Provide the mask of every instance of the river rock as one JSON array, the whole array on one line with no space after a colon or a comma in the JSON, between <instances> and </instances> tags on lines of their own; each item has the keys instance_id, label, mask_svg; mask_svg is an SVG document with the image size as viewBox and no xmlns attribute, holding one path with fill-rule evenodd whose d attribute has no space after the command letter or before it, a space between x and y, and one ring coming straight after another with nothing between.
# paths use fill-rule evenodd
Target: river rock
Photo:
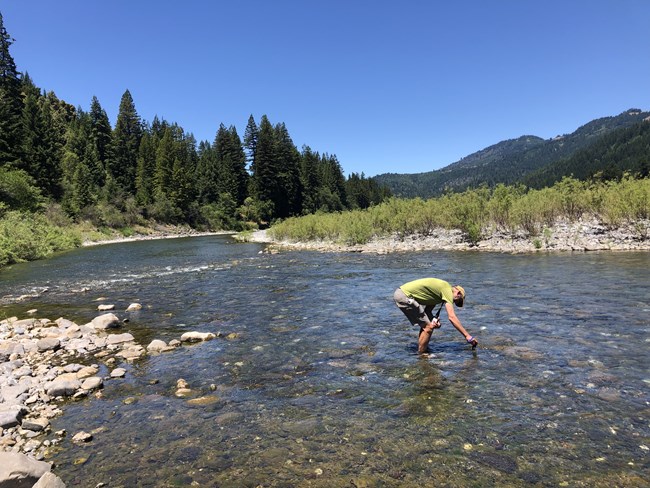
<instances>
[{"instance_id":1,"label":"river rock","mask_svg":"<svg viewBox=\"0 0 650 488\"><path fill-rule=\"evenodd\" d=\"M91 322L91 325L96 329L101 329L118 328L120 325L120 320L115 314L109 313L95 317Z\"/></svg>"},{"instance_id":2,"label":"river rock","mask_svg":"<svg viewBox=\"0 0 650 488\"><path fill-rule=\"evenodd\" d=\"M52 337L47 337L49 338L44 338L37 341L37 348L39 352L42 352L50 350L54 351L58 350L61 346L60 339Z\"/></svg>"},{"instance_id":3,"label":"river rock","mask_svg":"<svg viewBox=\"0 0 650 488\"><path fill-rule=\"evenodd\" d=\"M40 417L42 418L24 419L20 427L23 429L37 432L44 431L50 424L49 419Z\"/></svg>"},{"instance_id":4,"label":"river rock","mask_svg":"<svg viewBox=\"0 0 650 488\"><path fill-rule=\"evenodd\" d=\"M125 376L126 372L127 371L123 368L115 368L112 372L111 370L110 377L113 378L121 378Z\"/></svg>"},{"instance_id":5,"label":"river rock","mask_svg":"<svg viewBox=\"0 0 650 488\"><path fill-rule=\"evenodd\" d=\"M215 334L207 332L201 332L194 331L190 332L183 333L180 339L182 342L193 342L210 340L215 338L216 336Z\"/></svg>"},{"instance_id":6,"label":"river rock","mask_svg":"<svg viewBox=\"0 0 650 488\"><path fill-rule=\"evenodd\" d=\"M66 486L64 482L57 476L50 472L46 472L38 481L32 488L65 488Z\"/></svg>"},{"instance_id":7,"label":"river rock","mask_svg":"<svg viewBox=\"0 0 650 488\"><path fill-rule=\"evenodd\" d=\"M147 351L152 352L161 352L167 350L169 346L163 341L162 340L158 340L156 339L151 342L147 347Z\"/></svg>"},{"instance_id":8,"label":"river rock","mask_svg":"<svg viewBox=\"0 0 650 488\"><path fill-rule=\"evenodd\" d=\"M86 366L76 371L76 377L79 379L90 378L88 377L94 376L98 373L99 369L97 366Z\"/></svg>"},{"instance_id":9,"label":"river rock","mask_svg":"<svg viewBox=\"0 0 650 488\"><path fill-rule=\"evenodd\" d=\"M69 320L61 317L56 320L55 321L55 322L59 327L63 329L67 329L74 326L78 325L72 321Z\"/></svg>"},{"instance_id":10,"label":"river rock","mask_svg":"<svg viewBox=\"0 0 650 488\"><path fill-rule=\"evenodd\" d=\"M83 443L90 442L93 438L92 434L82 431L80 431L72 437L72 441L78 443Z\"/></svg>"},{"instance_id":11,"label":"river rock","mask_svg":"<svg viewBox=\"0 0 650 488\"><path fill-rule=\"evenodd\" d=\"M126 347L121 351L116 354L116 356L121 357L128 361L131 361L139 358L146 354L145 350L142 346L138 345L131 345Z\"/></svg>"},{"instance_id":12,"label":"river rock","mask_svg":"<svg viewBox=\"0 0 650 488\"><path fill-rule=\"evenodd\" d=\"M108 335L107 340L107 344L110 345L128 342L134 341L134 337L129 333L125 333L121 334L112 334Z\"/></svg>"},{"instance_id":13,"label":"river rock","mask_svg":"<svg viewBox=\"0 0 650 488\"><path fill-rule=\"evenodd\" d=\"M111 304L101 304L97 307L98 311L106 311L113 310L115 307L115 305Z\"/></svg>"},{"instance_id":14,"label":"river rock","mask_svg":"<svg viewBox=\"0 0 650 488\"><path fill-rule=\"evenodd\" d=\"M9 406L3 405L0 411L0 428L5 429L10 428L16 426L20 424L23 417L27 412L24 406L20 405L13 405Z\"/></svg>"},{"instance_id":15,"label":"river rock","mask_svg":"<svg viewBox=\"0 0 650 488\"><path fill-rule=\"evenodd\" d=\"M71 396L81 387L81 383L74 373L65 373L45 385L45 390L47 395L55 397L58 396Z\"/></svg>"},{"instance_id":16,"label":"river rock","mask_svg":"<svg viewBox=\"0 0 650 488\"><path fill-rule=\"evenodd\" d=\"M128 312L141 310L142 309L142 305L138 303L132 303L127 307L126 311Z\"/></svg>"},{"instance_id":17,"label":"river rock","mask_svg":"<svg viewBox=\"0 0 650 488\"><path fill-rule=\"evenodd\" d=\"M86 378L81 384L81 388L84 390L93 390L99 388L103 385L103 381L101 377L94 376L92 377Z\"/></svg>"},{"instance_id":18,"label":"river rock","mask_svg":"<svg viewBox=\"0 0 650 488\"><path fill-rule=\"evenodd\" d=\"M26 488L33 487L45 473L50 472L51 468L50 464L46 462L38 461L26 455L13 452L0 452L0 487L5 488Z\"/></svg>"}]
</instances>

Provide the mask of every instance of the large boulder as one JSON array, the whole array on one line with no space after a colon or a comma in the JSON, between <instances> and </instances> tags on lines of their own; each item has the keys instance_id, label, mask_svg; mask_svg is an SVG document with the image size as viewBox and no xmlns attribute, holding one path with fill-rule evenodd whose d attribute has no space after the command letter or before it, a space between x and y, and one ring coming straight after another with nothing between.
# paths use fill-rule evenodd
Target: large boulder
<instances>
[{"instance_id":1,"label":"large boulder","mask_svg":"<svg viewBox=\"0 0 650 488\"><path fill-rule=\"evenodd\" d=\"M45 473L50 472L51 468L49 463L36 460L23 454L10 452L0 452L0 488L32 488Z\"/></svg>"}]
</instances>

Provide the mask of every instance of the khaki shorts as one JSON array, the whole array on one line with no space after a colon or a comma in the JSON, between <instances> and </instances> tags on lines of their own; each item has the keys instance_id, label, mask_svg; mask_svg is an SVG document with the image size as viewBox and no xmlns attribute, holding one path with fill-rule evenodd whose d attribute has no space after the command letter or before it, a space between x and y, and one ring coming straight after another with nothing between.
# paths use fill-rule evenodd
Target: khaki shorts
<instances>
[{"instance_id":1,"label":"khaki shorts","mask_svg":"<svg viewBox=\"0 0 650 488\"><path fill-rule=\"evenodd\" d=\"M399 288L397 288L394 293L394 300L399 309L400 309L412 324L423 328L433 320L432 307L426 306L426 307L420 304L414 299L409 297Z\"/></svg>"}]
</instances>

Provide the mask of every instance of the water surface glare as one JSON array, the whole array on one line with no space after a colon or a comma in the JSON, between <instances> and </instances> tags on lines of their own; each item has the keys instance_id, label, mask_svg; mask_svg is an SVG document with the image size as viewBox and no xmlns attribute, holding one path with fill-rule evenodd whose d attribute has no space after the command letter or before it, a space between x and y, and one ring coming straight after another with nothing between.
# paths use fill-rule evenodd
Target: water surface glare
<instances>
[{"instance_id":1,"label":"water surface glare","mask_svg":"<svg viewBox=\"0 0 650 488\"><path fill-rule=\"evenodd\" d=\"M69 434L53 457L56 473L70 486L96 486L100 481L112 487L231 486L368 486L604 486L638 487L650 485L650 253L624 253L511 255L465 252L420 252L380 255L351 253L323 254L314 252L260 253L263 245L234 243L227 235L118 244L77 250L46 261L17 265L0 273L2 315L25 317L26 310L37 308L39 317L65 317L83 324L96 315L97 297L115 305L121 318L130 317L121 332L131 332L145 347L153 338L169 341L190 330L238 334L234 339L221 338L121 365L128 370L125 380L106 380L102 397L66 402L63 416L52 420L52 430L67 429ZM393 290L405 281L433 275L464 286L469 296L458 317L481 344L474 353L444 317L442 329L434 332L429 358L416 355L416 333L392 301ZM177 379L185 378L194 394L189 398L175 397ZM95 431L93 442L81 446L71 443L73 433ZM136 313L121 312L133 301L145 307ZM39 293L36 297L12 304L14 297Z\"/></svg>"}]
</instances>

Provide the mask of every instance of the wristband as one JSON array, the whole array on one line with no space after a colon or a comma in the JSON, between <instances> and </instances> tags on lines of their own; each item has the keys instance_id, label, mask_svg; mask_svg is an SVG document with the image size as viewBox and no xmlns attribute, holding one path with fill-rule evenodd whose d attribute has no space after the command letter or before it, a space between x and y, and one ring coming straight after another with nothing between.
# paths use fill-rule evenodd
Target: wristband
<instances>
[{"instance_id":1,"label":"wristband","mask_svg":"<svg viewBox=\"0 0 650 488\"><path fill-rule=\"evenodd\" d=\"M470 334L470 336L466 338L466 340L469 344L470 343L474 341L474 339Z\"/></svg>"}]
</instances>

